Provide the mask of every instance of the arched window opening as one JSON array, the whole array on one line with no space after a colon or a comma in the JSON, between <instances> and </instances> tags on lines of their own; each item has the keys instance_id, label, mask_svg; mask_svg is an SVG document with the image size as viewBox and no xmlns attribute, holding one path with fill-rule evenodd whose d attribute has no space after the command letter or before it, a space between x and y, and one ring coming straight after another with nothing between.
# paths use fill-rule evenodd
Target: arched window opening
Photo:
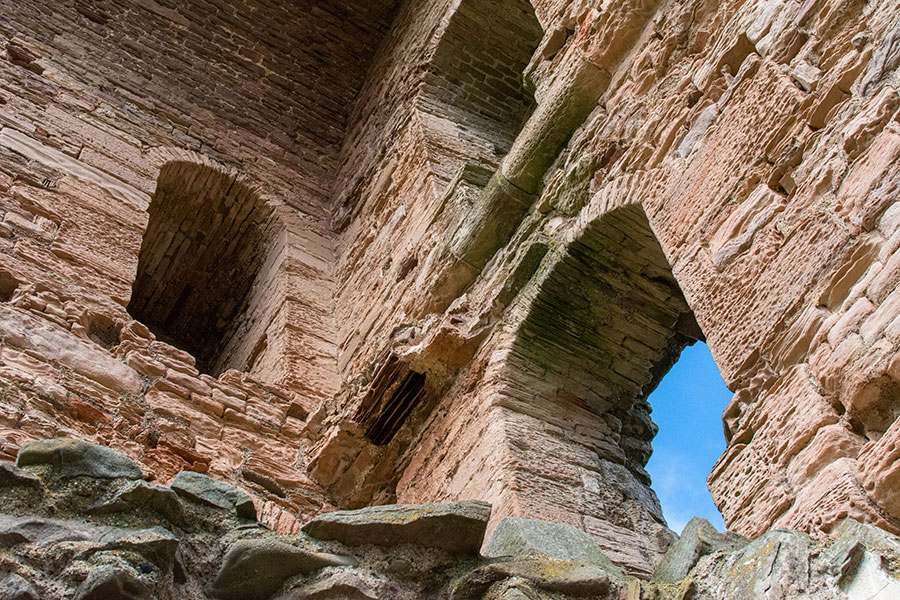
<instances>
[{"instance_id":1,"label":"arched window opening","mask_svg":"<svg viewBox=\"0 0 900 600\"><path fill-rule=\"evenodd\" d=\"M514 418L539 422L528 426L544 439L532 439L525 443L511 441L514 463L521 474L515 491L523 515L581 524L627 572L649 576L672 540L646 468L657 427L652 421L648 398L687 346L705 338L642 209L635 204L613 210L594 221L539 280L508 361L511 396L505 407L520 413ZM561 464L552 478L536 465ZM548 461L547 448L558 460ZM712 434L722 435L720 425ZM562 493L560 481L569 488Z\"/></svg>"},{"instance_id":2,"label":"arched window opening","mask_svg":"<svg viewBox=\"0 0 900 600\"><path fill-rule=\"evenodd\" d=\"M534 102L534 98L525 88L523 73L544 34L529 0L463 0L452 16L429 64L418 103L419 109L441 121L453 123L451 128L435 123L430 129L434 132L443 131L450 135L434 139L431 150L440 153L455 154L454 146L461 141L485 148L480 159L492 162L507 153ZM461 155L471 155L471 145L469 151Z\"/></svg>"},{"instance_id":3,"label":"arched window opening","mask_svg":"<svg viewBox=\"0 0 900 600\"><path fill-rule=\"evenodd\" d=\"M229 368L248 370L265 345L265 336L244 336L259 318L262 307L254 299L253 289L260 286L272 236L272 211L259 197L257 192L234 176L208 166L176 161L163 166L149 209L149 221L139 255L137 275L128 309L134 318L146 324L158 338L192 354L201 372L216 375Z\"/></svg>"}]
</instances>

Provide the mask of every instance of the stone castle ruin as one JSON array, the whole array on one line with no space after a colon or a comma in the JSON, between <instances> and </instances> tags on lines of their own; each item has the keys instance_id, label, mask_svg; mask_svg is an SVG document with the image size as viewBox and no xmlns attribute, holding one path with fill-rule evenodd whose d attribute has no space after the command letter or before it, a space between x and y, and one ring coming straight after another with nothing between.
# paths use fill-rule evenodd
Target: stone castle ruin
<instances>
[{"instance_id":1,"label":"stone castle ruin","mask_svg":"<svg viewBox=\"0 0 900 600\"><path fill-rule=\"evenodd\" d=\"M0 0L0 459L0 494L0 599L485 598L489 599L900 598L900 350L900 4L888 0ZM727 447L707 479L729 533L694 520L680 537L668 529L646 470L656 429L647 398L686 346L705 340L733 397L722 418Z\"/></svg>"}]
</instances>

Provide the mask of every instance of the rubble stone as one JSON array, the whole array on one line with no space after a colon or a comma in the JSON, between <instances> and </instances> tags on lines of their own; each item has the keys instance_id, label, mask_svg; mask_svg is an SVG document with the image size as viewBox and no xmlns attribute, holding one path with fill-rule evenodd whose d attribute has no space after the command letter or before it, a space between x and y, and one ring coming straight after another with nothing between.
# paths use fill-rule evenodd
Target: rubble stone
<instances>
[{"instance_id":1,"label":"rubble stone","mask_svg":"<svg viewBox=\"0 0 900 600\"><path fill-rule=\"evenodd\" d=\"M98 568L92 572L76 593L76 600L140 600L152 598L149 591L138 578L125 570L110 568Z\"/></svg>"},{"instance_id":2,"label":"rubble stone","mask_svg":"<svg viewBox=\"0 0 900 600\"><path fill-rule=\"evenodd\" d=\"M552 522L512 517L506 517L500 522L483 551L483 555L490 558L527 556L536 554L559 560L597 564L611 573L616 573L617 569L606 556L593 537L583 531L567 525Z\"/></svg>"},{"instance_id":3,"label":"rubble stone","mask_svg":"<svg viewBox=\"0 0 900 600\"><path fill-rule=\"evenodd\" d=\"M457 552L476 553L480 550L491 511L490 504L479 501L466 501L454 503L415 505L390 505L370 507L353 511L336 511L319 516L304 525L302 530L312 537L325 540L336 540L351 546L367 544L386 545L396 545L410 543Z\"/></svg>"},{"instance_id":4,"label":"rubble stone","mask_svg":"<svg viewBox=\"0 0 900 600\"><path fill-rule=\"evenodd\" d=\"M10 463L0 461L0 485L5 486L21 486L35 488L40 488L40 479L28 471L19 468Z\"/></svg>"},{"instance_id":5,"label":"rubble stone","mask_svg":"<svg viewBox=\"0 0 900 600\"><path fill-rule=\"evenodd\" d=\"M328 554L312 552L272 539L239 540L229 548L210 591L211 595L222 600L264 600L274 594L291 577L301 574L307 574L326 567L354 565L355 561L349 558Z\"/></svg>"},{"instance_id":6,"label":"rubble stone","mask_svg":"<svg viewBox=\"0 0 900 600\"><path fill-rule=\"evenodd\" d=\"M494 583L511 578L520 578L530 582L536 587L551 593L558 593L573 597L607 598L618 596L618 573L606 570L602 567L594 564L545 558L525 558L517 560L492 562L473 571L454 583L451 596L452 600L475 600L483 597L487 591Z\"/></svg>"},{"instance_id":7,"label":"rubble stone","mask_svg":"<svg viewBox=\"0 0 900 600\"><path fill-rule=\"evenodd\" d=\"M15 574L9 574L0 581L0 594L4 598L10 600L40 600L37 592L33 586L26 580L20 576Z\"/></svg>"},{"instance_id":8,"label":"rubble stone","mask_svg":"<svg viewBox=\"0 0 900 600\"><path fill-rule=\"evenodd\" d=\"M653 573L652 580L661 583L674 583L685 578L701 558L714 552L721 551L735 551L749 541L742 536L727 531L719 533L707 520L695 516L687 523L678 540L668 551Z\"/></svg>"},{"instance_id":9,"label":"rubble stone","mask_svg":"<svg viewBox=\"0 0 900 600\"><path fill-rule=\"evenodd\" d=\"M134 481L126 484L116 491L111 498L97 503L90 508L90 512L97 514L103 514L142 509L155 511L170 522L179 522L183 515L183 510L176 492L171 489L153 485L143 481Z\"/></svg>"},{"instance_id":10,"label":"rubble stone","mask_svg":"<svg viewBox=\"0 0 900 600\"><path fill-rule=\"evenodd\" d=\"M191 500L224 509L233 511L241 518L256 520L256 510L250 497L243 491L202 474L188 471L181 471L174 479L171 486L175 493Z\"/></svg>"},{"instance_id":11,"label":"rubble stone","mask_svg":"<svg viewBox=\"0 0 900 600\"><path fill-rule=\"evenodd\" d=\"M440 537L453 539L455 529L486 524L490 508L482 502L395 506L344 517L334 530L347 539L319 539L306 535L281 535L210 503L184 501L186 519L175 520L149 502L120 502L114 512L96 511L87 503L71 501L86 490L63 478L46 477L36 480L42 491L35 497L58 499L52 506L45 502L19 503L20 487L0 486L0 505L13 508L21 515L0 514L0 542L6 575L0 581L0 594L22 600L184 598L188 600L324 600L328 599L457 600L563 600L581 598L600 600L673 600L687 597L737 599L810 597L828 600L853 600L894 593L900 561L900 538L873 526L848 520L838 526L834 539L816 541L804 533L779 528L751 541L716 532L706 523L695 519L670 554L681 559L689 555L691 566L668 557L658 572L677 564L687 575L642 580L624 574L607 560L584 562L575 558L603 558L596 545L575 528L544 522L506 520L490 545L504 549L502 558L478 555L479 536L467 536L467 551L460 553L458 541L435 548ZM164 488L121 477L108 481L111 498L121 491L151 490L152 497L162 496ZM322 524L321 516L309 522Z\"/></svg>"},{"instance_id":12,"label":"rubble stone","mask_svg":"<svg viewBox=\"0 0 900 600\"><path fill-rule=\"evenodd\" d=\"M26 443L19 450L16 463L17 467L48 465L53 473L61 477L90 477L102 479L124 478L133 479L143 479L143 474L140 468L129 458L106 447L88 443L73 439L54 439Z\"/></svg>"}]
</instances>

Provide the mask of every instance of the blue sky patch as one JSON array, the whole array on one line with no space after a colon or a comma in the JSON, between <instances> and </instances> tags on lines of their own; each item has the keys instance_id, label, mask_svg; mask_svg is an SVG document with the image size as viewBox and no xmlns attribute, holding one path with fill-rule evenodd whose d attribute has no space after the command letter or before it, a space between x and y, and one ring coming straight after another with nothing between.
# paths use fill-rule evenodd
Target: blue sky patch
<instances>
[{"instance_id":1,"label":"blue sky patch","mask_svg":"<svg viewBox=\"0 0 900 600\"><path fill-rule=\"evenodd\" d=\"M713 503L705 479L725 447L721 416L732 395L724 383L705 343L698 342L684 350L680 358L649 398L654 422L659 426L659 431L653 442L653 453L646 468L652 479L652 487L660 499L665 517L671 529L680 533L686 523L694 516L704 517L720 530L725 529L722 517Z\"/></svg>"}]
</instances>

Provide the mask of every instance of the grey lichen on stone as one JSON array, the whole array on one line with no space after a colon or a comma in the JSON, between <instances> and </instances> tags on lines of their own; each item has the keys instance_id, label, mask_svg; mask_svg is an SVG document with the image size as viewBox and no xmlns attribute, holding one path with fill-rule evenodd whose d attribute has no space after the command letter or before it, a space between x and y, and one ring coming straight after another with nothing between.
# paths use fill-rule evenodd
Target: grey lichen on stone
<instances>
[{"instance_id":1,"label":"grey lichen on stone","mask_svg":"<svg viewBox=\"0 0 900 600\"><path fill-rule=\"evenodd\" d=\"M660 583L674 583L685 578L702 557L719 550L733 551L745 546L749 540L741 535L731 532L720 532L708 521L699 517L694 517L685 526L680 538L667 552L655 570L652 577L653 581Z\"/></svg>"},{"instance_id":2,"label":"grey lichen on stone","mask_svg":"<svg viewBox=\"0 0 900 600\"><path fill-rule=\"evenodd\" d=\"M256 511L250 496L243 491L199 473L187 471L182 471L173 480L171 487L177 494L193 501L227 510L234 510L238 517L255 520L257 518Z\"/></svg>"},{"instance_id":3,"label":"grey lichen on stone","mask_svg":"<svg viewBox=\"0 0 900 600\"><path fill-rule=\"evenodd\" d=\"M506 517L498 525L483 553L487 557L517 557L540 556L567 561L590 563L601 566L608 572L622 576L621 571L613 564L590 534L568 525L553 522L515 517Z\"/></svg>"},{"instance_id":4,"label":"grey lichen on stone","mask_svg":"<svg viewBox=\"0 0 900 600\"><path fill-rule=\"evenodd\" d=\"M318 516L303 526L303 531L313 537L325 540L336 540L351 546L370 544L388 546L403 544L416 544L427 547L438 548L453 552L464 552L477 553L481 547L491 511L491 504L480 501L465 501L453 503L439 503L416 505L385 505L350 511L338 511Z\"/></svg>"},{"instance_id":5,"label":"grey lichen on stone","mask_svg":"<svg viewBox=\"0 0 900 600\"><path fill-rule=\"evenodd\" d=\"M888 553L900 557L900 538L870 524L861 523L852 519L846 519L838 526L834 536L834 542L829 550L836 550L849 543L863 543L868 549Z\"/></svg>"},{"instance_id":6,"label":"grey lichen on stone","mask_svg":"<svg viewBox=\"0 0 900 600\"><path fill-rule=\"evenodd\" d=\"M605 598L612 591L611 597L617 597L616 591L621 581L621 573L610 571L596 564L561 560L544 557L501 560L476 568L455 582L451 589L450 600L480 600L495 583L512 578L520 579L528 582L535 587L550 593L570 595L576 597Z\"/></svg>"},{"instance_id":7,"label":"grey lichen on stone","mask_svg":"<svg viewBox=\"0 0 900 600\"><path fill-rule=\"evenodd\" d=\"M855 588L864 590L867 586L865 580L882 580L886 589L890 587L888 580L894 579L892 589L900 590L900 539L872 525L860 523L851 519L845 519L838 527L832 542L822 554L826 568L826 575L833 577L836 584L847 591Z\"/></svg>"},{"instance_id":8,"label":"grey lichen on stone","mask_svg":"<svg viewBox=\"0 0 900 600\"><path fill-rule=\"evenodd\" d=\"M750 542L744 548L727 553L714 553L704 557L698 562L686 580L696 598L714 597L737 600L747 598L821 598L835 598L833 594L810 596L811 587L815 582L810 576L810 551L815 550L813 541L805 534L783 529L775 529Z\"/></svg>"},{"instance_id":9,"label":"grey lichen on stone","mask_svg":"<svg viewBox=\"0 0 900 600\"><path fill-rule=\"evenodd\" d=\"M171 489L155 485L140 480L138 481L130 481L114 492L111 498L99 501L88 510L93 514L106 514L145 509L154 511L169 521L175 523L180 522L183 516L183 509L176 493Z\"/></svg>"},{"instance_id":10,"label":"grey lichen on stone","mask_svg":"<svg viewBox=\"0 0 900 600\"><path fill-rule=\"evenodd\" d=\"M352 566L356 564L355 559L331 554L312 552L272 538L239 540L231 546L223 560L222 566L209 592L212 596L221 600L265 600L279 590L289 578L298 575L311 573L328 566Z\"/></svg>"},{"instance_id":11,"label":"grey lichen on stone","mask_svg":"<svg viewBox=\"0 0 900 600\"><path fill-rule=\"evenodd\" d=\"M80 440L63 438L24 443L18 452L16 466L22 467L47 465L54 475L66 478L77 477L89 477L101 479L123 478L128 479L143 479L143 473L136 463L127 457L107 447L88 443Z\"/></svg>"},{"instance_id":12,"label":"grey lichen on stone","mask_svg":"<svg viewBox=\"0 0 900 600\"><path fill-rule=\"evenodd\" d=\"M0 461L0 487L26 487L40 489L41 487L40 479L33 474L10 463L5 461Z\"/></svg>"},{"instance_id":13,"label":"grey lichen on stone","mask_svg":"<svg viewBox=\"0 0 900 600\"><path fill-rule=\"evenodd\" d=\"M455 256L480 271L494 255L498 249L507 243L524 215L537 199L535 195L525 192L509 182L499 170L493 176L452 235L449 244L450 251Z\"/></svg>"},{"instance_id":14,"label":"grey lichen on stone","mask_svg":"<svg viewBox=\"0 0 900 600\"><path fill-rule=\"evenodd\" d=\"M859 91L864 96L876 91L886 76L900 64L900 22L898 22L893 29L886 35L884 40L870 60L865 73L859 85Z\"/></svg>"}]
</instances>

